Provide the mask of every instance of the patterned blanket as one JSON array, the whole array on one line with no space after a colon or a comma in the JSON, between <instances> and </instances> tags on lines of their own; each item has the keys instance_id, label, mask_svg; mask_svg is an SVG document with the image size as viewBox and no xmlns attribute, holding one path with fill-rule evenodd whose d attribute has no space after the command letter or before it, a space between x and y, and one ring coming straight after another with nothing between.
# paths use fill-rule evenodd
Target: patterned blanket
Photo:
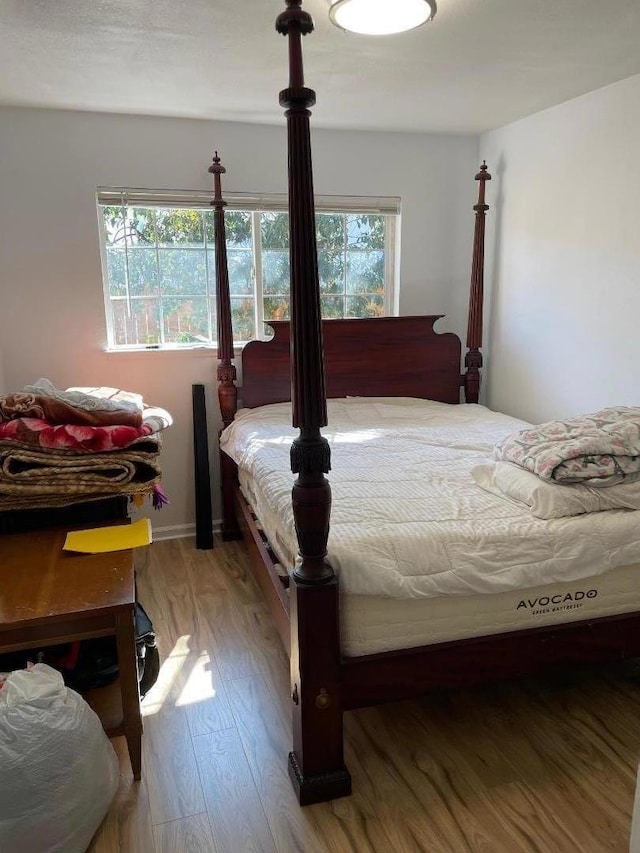
<instances>
[{"instance_id":1,"label":"patterned blanket","mask_svg":"<svg viewBox=\"0 0 640 853\"><path fill-rule=\"evenodd\" d=\"M0 441L7 442L12 441L35 448L55 450L73 450L77 453L88 453L105 452L125 448L135 444L147 437L156 434L171 425L172 419L166 411L158 408L149 408L144 410L142 426L138 427L123 425L113 425L95 426L68 424L52 424L45 420L37 418L15 418L0 424Z\"/></svg>"},{"instance_id":2,"label":"patterned blanket","mask_svg":"<svg viewBox=\"0 0 640 853\"><path fill-rule=\"evenodd\" d=\"M118 389L105 387L79 388L60 391L48 379L41 379L32 385L25 386L21 391L0 397L0 422L17 418L35 418L45 420L52 424L71 424L92 426L125 425L136 427L143 426L143 399L140 395Z\"/></svg>"},{"instance_id":3,"label":"patterned blanket","mask_svg":"<svg viewBox=\"0 0 640 853\"><path fill-rule=\"evenodd\" d=\"M40 451L11 442L0 441L0 509L12 509L41 506L63 505L77 501L124 494L129 495L149 491L160 479L160 439L151 437L137 445L121 451L79 454L73 451Z\"/></svg>"},{"instance_id":4,"label":"patterned blanket","mask_svg":"<svg viewBox=\"0 0 640 853\"><path fill-rule=\"evenodd\" d=\"M45 420L52 424L73 424L94 426L111 425L126 425L137 427L142 426L142 410L131 412L126 410L104 411L87 411L51 397L21 392L0 397L0 421L18 418L36 418Z\"/></svg>"},{"instance_id":5,"label":"patterned blanket","mask_svg":"<svg viewBox=\"0 0 640 853\"><path fill-rule=\"evenodd\" d=\"M561 483L588 483L593 486L607 486L640 478L640 407L609 407L594 413L561 421L551 421L514 433L495 448L495 458L513 463L532 472L545 480Z\"/></svg>"}]
</instances>

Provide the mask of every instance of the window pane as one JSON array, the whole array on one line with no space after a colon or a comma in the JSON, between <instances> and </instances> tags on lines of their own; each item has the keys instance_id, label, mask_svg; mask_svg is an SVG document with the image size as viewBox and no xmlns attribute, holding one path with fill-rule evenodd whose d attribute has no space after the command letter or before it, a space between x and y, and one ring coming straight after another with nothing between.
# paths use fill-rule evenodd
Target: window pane
<instances>
[{"instance_id":1,"label":"window pane","mask_svg":"<svg viewBox=\"0 0 640 853\"><path fill-rule=\"evenodd\" d=\"M318 251L318 267L321 293L344 293L344 252L333 253Z\"/></svg>"},{"instance_id":2,"label":"window pane","mask_svg":"<svg viewBox=\"0 0 640 853\"><path fill-rule=\"evenodd\" d=\"M160 340L159 309L159 299L139 299L131 301L131 314L128 313L128 304L126 300L111 301L114 337L114 345L147 345L158 344Z\"/></svg>"},{"instance_id":3,"label":"window pane","mask_svg":"<svg viewBox=\"0 0 640 853\"><path fill-rule=\"evenodd\" d=\"M225 222L226 240L228 246L251 248L253 240L252 233L251 214L247 212L237 211L227 211L225 215Z\"/></svg>"},{"instance_id":4,"label":"window pane","mask_svg":"<svg viewBox=\"0 0 640 853\"><path fill-rule=\"evenodd\" d=\"M331 214L321 213L316 215L316 232L318 248L333 252L342 250L344 245L344 225L345 217L341 214Z\"/></svg>"},{"instance_id":5,"label":"window pane","mask_svg":"<svg viewBox=\"0 0 640 853\"><path fill-rule=\"evenodd\" d=\"M254 293L253 255L250 250L240 249L240 250L227 248L227 269L229 277L229 287L231 295L250 295ZM215 251L207 250L207 257L210 293L215 295L216 282Z\"/></svg>"},{"instance_id":6,"label":"window pane","mask_svg":"<svg viewBox=\"0 0 640 853\"><path fill-rule=\"evenodd\" d=\"M286 320L290 319L290 305L289 298L285 296L273 296L264 298L264 320Z\"/></svg>"},{"instance_id":7,"label":"window pane","mask_svg":"<svg viewBox=\"0 0 640 853\"><path fill-rule=\"evenodd\" d=\"M290 262L288 250L263 250L262 255L263 279L263 290L265 294L288 294L290 285Z\"/></svg>"},{"instance_id":8,"label":"window pane","mask_svg":"<svg viewBox=\"0 0 640 853\"><path fill-rule=\"evenodd\" d=\"M231 211L227 210L225 213L225 226L226 242L228 247L237 247L252 248L252 234L251 213L242 211ZM215 243L214 230L214 210L204 212L204 218L207 242L210 247L213 247Z\"/></svg>"},{"instance_id":9,"label":"window pane","mask_svg":"<svg viewBox=\"0 0 640 853\"><path fill-rule=\"evenodd\" d=\"M131 247L128 252L127 257L128 264L130 295L135 296L154 296L158 294L158 276L156 248L135 248Z\"/></svg>"},{"instance_id":10,"label":"window pane","mask_svg":"<svg viewBox=\"0 0 640 853\"><path fill-rule=\"evenodd\" d=\"M206 273L204 252L185 249L165 249L158 252L159 260L162 292L166 295L191 295L206 294Z\"/></svg>"},{"instance_id":11,"label":"window pane","mask_svg":"<svg viewBox=\"0 0 640 853\"><path fill-rule=\"evenodd\" d=\"M246 249L228 249L227 254L230 291L231 295L253 294L254 290L253 263L253 256L251 251ZM215 282L215 269L214 271L214 284Z\"/></svg>"},{"instance_id":12,"label":"window pane","mask_svg":"<svg viewBox=\"0 0 640 853\"><path fill-rule=\"evenodd\" d=\"M125 221L124 212L121 206L103 206L102 210L105 238L107 246L116 245L124 245L125 241Z\"/></svg>"},{"instance_id":13,"label":"window pane","mask_svg":"<svg viewBox=\"0 0 640 853\"><path fill-rule=\"evenodd\" d=\"M126 274L125 249L106 248L107 273L110 296L126 296Z\"/></svg>"},{"instance_id":14,"label":"window pane","mask_svg":"<svg viewBox=\"0 0 640 853\"><path fill-rule=\"evenodd\" d=\"M384 293L384 251L349 251L347 255L347 269L346 284L348 293Z\"/></svg>"},{"instance_id":15,"label":"window pane","mask_svg":"<svg viewBox=\"0 0 640 853\"><path fill-rule=\"evenodd\" d=\"M359 248L369 250L375 249L384 250L385 226L385 220L384 216L363 214L348 214L346 220L347 244L349 248Z\"/></svg>"},{"instance_id":16,"label":"window pane","mask_svg":"<svg viewBox=\"0 0 640 853\"><path fill-rule=\"evenodd\" d=\"M156 209L156 226L158 246L166 246L181 245L202 247L204 243L204 236L202 216L202 211L189 209Z\"/></svg>"},{"instance_id":17,"label":"window pane","mask_svg":"<svg viewBox=\"0 0 640 853\"><path fill-rule=\"evenodd\" d=\"M127 302L124 300L110 301L113 335L113 345L125 345L129 343L127 332Z\"/></svg>"},{"instance_id":18,"label":"window pane","mask_svg":"<svg viewBox=\"0 0 640 853\"><path fill-rule=\"evenodd\" d=\"M209 248L206 253L206 259L209 284L209 292L215 297L216 278L215 257L215 251Z\"/></svg>"},{"instance_id":19,"label":"window pane","mask_svg":"<svg viewBox=\"0 0 640 853\"><path fill-rule=\"evenodd\" d=\"M186 299L163 299L164 331L165 341L171 343L210 343L211 339L209 333L209 314L208 301L206 297L197 297Z\"/></svg>"},{"instance_id":20,"label":"window pane","mask_svg":"<svg viewBox=\"0 0 640 853\"><path fill-rule=\"evenodd\" d=\"M263 249L288 249L289 243L289 230L288 213L283 213L265 212L260 215L261 227L262 245Z\"/></svg>"},{"instance_id":21,"label":"window pane","mask_svg":"<svg viewBox=\"0 0 640 853\"><path fill-rule=\"evenodd\" d=\"M231 298L232 321L234 341L247 341L255 338L255 321L254 298L236 298Z\"/></svg>"},{"instance_id":22,"label":"window pane","mask_svg":"<svg viewBox=\"0 0 640 853\"><path fill-rule=\"evenodd\" d=\"M339 319L344 317L344 297L326 296L322 295L321 298L321 311L323 319Z\"/></svg>"},{"instance_id":23,"label":"window pane","mask_svg":"<svg viewBox=\"0 0 640 853\"><path fill-rule=\"evenodd\" d=\"M368 295L364 296L355 296L346 298L346 317L380 317L384 316L384 303L382 295Z\"/></svg>"},{"instance_id":24,"label":"window pane","mask_svg":"<svg viewBox=\"0 0 640 853\"><path fill-rule=\"evenodd\" d=\"M156 240L156 211L152 208L135 208L126 208L125 232L127 245L131 247L144 246L155 246Z\"/></svg>"}]
</instances>

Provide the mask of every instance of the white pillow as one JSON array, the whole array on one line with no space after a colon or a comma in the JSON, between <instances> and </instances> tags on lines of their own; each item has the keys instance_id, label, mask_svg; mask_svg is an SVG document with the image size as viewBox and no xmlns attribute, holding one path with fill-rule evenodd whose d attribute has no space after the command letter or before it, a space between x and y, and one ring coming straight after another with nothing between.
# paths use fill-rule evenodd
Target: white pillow
<instances>
[{"instance_id":1,"label":"white pillow","mask_svg":"<svg viewBox=\"0 0 640 853\"><path fill-rule=\"evenodd\" d=\"M501 497L506 497L528 508L534 516L544 519L558 518L613 509L640 510L640 481L619 484L604 488L596 488L583 484L564 485L543 480L536 475L518 466L503 461L476 466L471 472L476 483L485 490Z\"/></svg>"}]
</instances>

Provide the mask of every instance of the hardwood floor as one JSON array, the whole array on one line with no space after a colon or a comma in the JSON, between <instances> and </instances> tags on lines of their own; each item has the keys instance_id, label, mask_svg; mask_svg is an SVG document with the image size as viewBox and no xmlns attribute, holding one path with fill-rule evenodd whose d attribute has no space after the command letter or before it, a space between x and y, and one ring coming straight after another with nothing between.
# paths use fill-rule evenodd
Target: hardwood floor
<instances>
[{"instance_id":1,"label":"hardwood floor","mask_svg":"<svg viewBox=\"0 0 640 853\"><path fill-rule=\"evenodd\" d=\"M133 783L124 739L114 741L122 767L120 792L90 848L90 853L321 853L397 853L500 853L574 851L627 851L640 745L640 665L635 662L546 680L534 680L432 695L419 702L405 702L346 714L346 760L353 777L353 797L303 809L297 805L285 770L289 736L288 664L259 593L250 576L241 544L216 542L215 551L196 551L190 539L157 543L138 555L138 595L155 624L163 664L158 682L144 700L143 781Z\"/></svg>"}]
</instances>

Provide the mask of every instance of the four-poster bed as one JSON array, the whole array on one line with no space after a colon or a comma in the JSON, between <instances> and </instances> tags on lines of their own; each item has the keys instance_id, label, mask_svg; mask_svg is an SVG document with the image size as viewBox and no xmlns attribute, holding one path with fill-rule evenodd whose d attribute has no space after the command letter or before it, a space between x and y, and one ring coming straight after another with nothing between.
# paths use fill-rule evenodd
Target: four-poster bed
<instances>
[{"instance_id":1,"label":"four-poster bed","mask_svg":"<svg viewBox=\"0 0 640 853\"><path fill-rule=\"evenodd\" d=\"M629 612L592 619L435 642L387 651L348 656L341 645L338 579L326 558L332 497L327 475L331 467L331 446L320 430L327 426L327 397L416 398L442 404L459 404L461 387L467 403L478 403L481 368L485 186L490 177L484 164L476 177L479 186L474 243L465 371L461 373L461 342L455 334L437 334L433 328L438 316L322 321L320 313L309 123L315 93L304 85L301 38L314 29L310 16L301 9L301 0L287 0L287 9L278 17L277 30L289 38L290 86L279 94L288 124L291 279L291 322L273 322L274 338L250 343L242 350L243 405L250 409L291 400L294 426L298 431L290 446L291 469L296 476L292 492L292 514L299 554L292 572L282 576L277 564L283 560L267 539L239 483L236 463L221 450L224 539L244 537L252 554L256 579L261 587L291 661L293 745L288 768L302 805L350 794L351 780L343 759L342 715L345 710L390 700L413 697L434 688L463 685L540 671L549 665L640 655L640 602ZM237 407L231 311L226 260L224 212L220 178L224 170L216 154L213 165L218 318L219 398L224 427L232 425Z\"/></svg>"}]
</instances>

